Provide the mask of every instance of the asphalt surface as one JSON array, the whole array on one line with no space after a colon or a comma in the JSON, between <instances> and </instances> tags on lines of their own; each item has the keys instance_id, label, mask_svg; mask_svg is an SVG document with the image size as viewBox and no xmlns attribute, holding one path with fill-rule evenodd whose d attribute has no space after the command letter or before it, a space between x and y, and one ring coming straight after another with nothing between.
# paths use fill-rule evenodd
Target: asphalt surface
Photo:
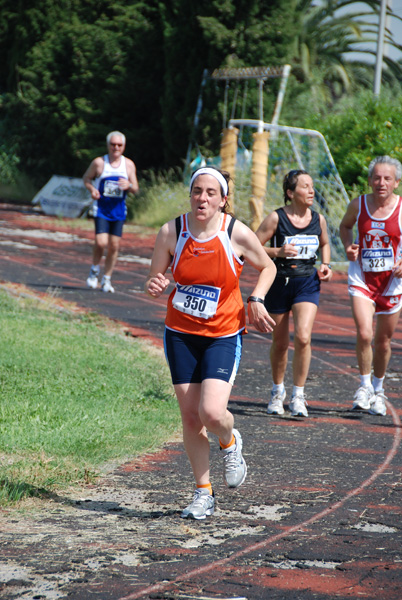
<instances>
[{"instance_id":1,"label":"asphalt surface","mask_svg":"<svg viewBox=\"0 0 402 600\"><path fill-rule=\"evenodd\" d=\"M402 600L402 465L401 440L402 322L398 326L385 386L389 400L385 418L351 411L352 398L359 381L354 349L355 337L344 273L338 272L331 283L322 286L320 307L313 331L313 356L306 388L310 418L270 417L265 413L271 384L269 364L270 337L251 330L245 339L242 361L229 406L244 440L244 453L249 469L245 483L237 491L224 488L217 440L212 440L211 465L217 504L215 515L203 522L180 520L180 510L191 499L193 481L180 439L168 443L161 451L117 467L95 485L88 486L67 497L54 496L50 501L39 502L23 513L8 510L0 514L0 598L133 599L137 598L170 599L327 600L357 598ZM153 301L142 292L155 238L154 232L130 226L125 231L119 262L113 278L116 294L107 294L84 287L90 264L93 235L91 224L65 221L42 216L31 209L0 205L0 279L3 287L21 283L35 294L49 294L120 321L129 334L148 338L161 347L166 297ZM244 299L253 288L254 272L246 266L241 280ZM291 391L291 363L286 378L288 396Z\"/></svg>"}]
</instances>

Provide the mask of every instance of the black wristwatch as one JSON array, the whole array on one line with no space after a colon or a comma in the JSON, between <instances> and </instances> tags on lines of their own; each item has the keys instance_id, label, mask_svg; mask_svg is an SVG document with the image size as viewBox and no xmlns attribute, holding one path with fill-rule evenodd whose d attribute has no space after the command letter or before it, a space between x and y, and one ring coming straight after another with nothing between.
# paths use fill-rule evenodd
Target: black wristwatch
<instances>
[{"instance_id":1,"label":"black wristwatch","mask_svg":"<svg viewBox=\"0 0 402 600\"><path fill-rule=\"evenodd\" d=\"M247 299L247 303L251 302L255 302L264 304L264 299L260 298L256 296L249 296Z\"/></svg>"}]
</instances>

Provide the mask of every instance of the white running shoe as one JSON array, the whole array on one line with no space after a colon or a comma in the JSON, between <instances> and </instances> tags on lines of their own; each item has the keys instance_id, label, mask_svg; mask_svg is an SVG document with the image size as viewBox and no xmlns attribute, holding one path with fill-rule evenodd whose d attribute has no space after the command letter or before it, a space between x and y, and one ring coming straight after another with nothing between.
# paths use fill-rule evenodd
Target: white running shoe
<instances>
[{"instance_id":1,"label":"white running shoe","mask_svg":"<svg viewBox=\"0 0 402 600\"><path fill-rule=\"evenodd\" d=\"M290 411L292 416L297 416L308 417L308 413L306 408L307 402L304 394L299 394L292 395L292 397L289 406Z\"/></svg>"},{"instance_id":2,"label":"white running shoe","mask_svg":"<svg viewBox=\"0 0 402 600\"><path fill-rule=\"evenodd\" d=\"M242 439L240 434L237 429L233 429L233 434L235 438L235 444L226 449L221 449L224 455L224 478L228 487L235 488L241 485L245 480L247 472L247 466L242 454Z\"/></svg>"},{"instance_id":3,"label":"white running shoe","mask_svg":"<svg viewBox=\"0 0 402 600\"><path fill-rule=\"evenodd\" d=\"M286 390L283 390L283 392L275 392L271 391L271 398L268 405L267 410L267 414L279 415L283 415L285 411L284 410L283 404L286 397Z\"/></svg>"},{"instance_id":4,"label":"white running shoe","mask_svg":"<svg viewBox=\"0 0 402 600\"><path fill-rule=\"evenodd\" d=\"M89 276L86 281L87 287L94 289L98 288L98 279L99 271L97 271L92 268L91 268Z\"/></svg>"},{"instance_id":5,"label":"white running shoe","mask_svg":"<svg viewBox=\"0 0 402 600\"><path fill-rule=\"evenodd\" d=\"M374 390L371 384L368 386L360 386L356 392L354 396L354 402L353 400L352 410L369 410L371 405L371 401L374 396Z\"/></svg>"},{"instance_id":6,"label":"white running shoe","mask_svg":"<svg viewBox=\"0 0 402 600\"><path fill-rule=\"evenodd\" d=\"M207 489L201 488L197 488L194 493L193 500L191 504L189 505L182 511L181 516L183 518L190 518L198 520L204 519L208 516L212 515L214 511L215 502L214 495L210 495Z\"/></svg>"},{"instance_id":7,"label":"white running shoe","mask_svg":"<svg viewBox=\"0 0 402 600\"><path fill-rule=\"evenodd\" d=\"M388 399L385 395L383 390L378 391L380 392L375 393L373 397L371 398L370 403L369 413L374 415L385 416L387 411L385 401Z\"/></svg>"},{"instance_id":8,"label":"white running shoe","mask_svg":"<svg viewBox=\"0 0 402 600\"><path fill-rule=\"evenodd\" d=\"M107 293L108 292L113 293L115 292L114 288L111 283L110 277L104 276L101 283L102 291Z\"/></svg>"}]
</instances>

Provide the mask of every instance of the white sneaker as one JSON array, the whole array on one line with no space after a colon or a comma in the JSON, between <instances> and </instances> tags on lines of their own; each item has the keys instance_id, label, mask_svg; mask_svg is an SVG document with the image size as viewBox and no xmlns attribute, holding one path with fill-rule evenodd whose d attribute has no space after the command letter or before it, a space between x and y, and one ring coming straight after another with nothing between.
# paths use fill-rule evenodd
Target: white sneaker
<instances>
[{"instance_id":1,"label":"white sneaker","mask_svg":"<svg viewBox=\"0 0 402 600\"><path fill-rule=\"evenodd\" d=\"M369 413L375 415L386 416L386 406L385 401L388 399L385 395L383 390L378 391L380 392L375 393L373 397L371 398L370 403Z\"/></svg>"},{"instance_id":2,"label":"white sneaker","mask_svg":"<svg viewBox=\"0 0 402 600\"><path fill-rule=\"evenodd\" d=\"M271 398L268 405L267 410L267 414L279 415L283 415L285 411L284 412L283 404L286 397L286 390L283 390L283 392L275 392L271 391Z\"/></svg>"},{"instance_id":3,"label":"white sneaker","mask_svg":"<svg viewBox=\"0 0 402 600\"><path fill-rule=\"evenodd\" d=\"M87 287L94 289L98 288L98 279L99 271L96 271L91 268L89 277L88 277L86 281Z\"/></svg>"},{"instance_id":4,"label":"white sneaker","mask_svg":"<svg viewBox=\"0 0 402 600\"><path fill-rule=\"evenodd\" d=\"M296 394L292 396L291 401L289 407L292 416L297 416L308 417L308 413L306 408L307 402L304 394Z\"/></svg>"},{"instance_id":5,"label":"white sneaker","mask_svg":"<svg viewBox=\"0 0 402 600\"><path fill-rule=\"evenodd\" d=\"M354 396L354 402L353 400L352 410L369 410L371 405L371 400L374 399L374 390L371 384L368 386L360 386L356 392Z\"/></svg>"},{"instance_id":6,"label":"white sneaker","mask_svg":"<svg viewBox=\"0 0 402 600\"><path fill-rule=\"evenodd\" d=\"M199 520L205 519L207 516L211 516L214 512L215 502L214 495L209 494L208 490L201 488L197 488L194 493L193 500L190 505L189 505L182 511L181 516L183 518L190 518L194 519Z\"/></svg>"},{"instance_id":7,"label":"white sneaker","mask_svg":"<svg viewBox=\"0 0 402 600\"><path fill-rule=\"evenodd\" d=\"M102 291L107 293L108 292L113 293L115 292L114 288L111 283L110 277L104 276L101 283Z\"/></svg>"},{"instance_id":8,"label":"white sneaker","mask_svg":"<svg viewBox=\"0 0 402 600\"><path fill-rule=\"evenodd\" d=\"M245 480L247 472L247 466L242 454L242 439L240 433L235 429L233 429L233 434L235 438L235 444L226 449L221 449L221 451L224 455L224 478L228 487L235 488L241 485Z\"/></svg>"}]
</instances>

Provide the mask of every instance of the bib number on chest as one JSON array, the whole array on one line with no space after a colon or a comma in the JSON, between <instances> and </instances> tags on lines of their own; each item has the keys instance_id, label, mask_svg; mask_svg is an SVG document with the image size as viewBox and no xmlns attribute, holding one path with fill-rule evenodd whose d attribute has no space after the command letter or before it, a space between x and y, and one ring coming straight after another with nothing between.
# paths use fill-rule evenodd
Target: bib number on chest
<instances>
[{"instance_id":1,"label":"bib number on chest","mask_svg":"<svg viewBox=\"0 0 402 600\"><path fill-rule=\"evenodd\" d=\"M362 268L364 272L380 272L393 270L394 262L394 257L393 248L362 248Z\"/></svg>"},{"instance_id":2,"label":"bib number on chest","mask_svg":"<svg viewBox=\"0 0 402 600\"><path fill-rule=\"evenodd\" d=\"M293 236L285 236L285 244L290 244L294 245L298 252L297 256L288 256L285 258L290 259L306 260L316 258L316 254L318 250L319 246L319 241L318 236L314 235L297 235Z\"/></svg>"},{"instance_id":3,"label":"bib number on chest","mask_svg":"<svg viewBox=\"0 0 402 600\"><path fill-rule=\"evenodd\" d=\"M123 190L119 188L118 183L117 181L111 180L106 180L104 183L104 188L103 195L107 197L116 198L122 198L124 194Z\"/></svg>"},{"instance_id":4,"label":"bib number on chest","mask_svg":"<svg viewBox=\"0 0 402 600\"><path fill-rule=\"evenodd\" d=\"M213 286L197 285L182 285L177 282L175 294L172 301L173 307L181 312L202 318L207 319L215 315L217 308L221 289Z\"/></svg>"}]
</instances>

